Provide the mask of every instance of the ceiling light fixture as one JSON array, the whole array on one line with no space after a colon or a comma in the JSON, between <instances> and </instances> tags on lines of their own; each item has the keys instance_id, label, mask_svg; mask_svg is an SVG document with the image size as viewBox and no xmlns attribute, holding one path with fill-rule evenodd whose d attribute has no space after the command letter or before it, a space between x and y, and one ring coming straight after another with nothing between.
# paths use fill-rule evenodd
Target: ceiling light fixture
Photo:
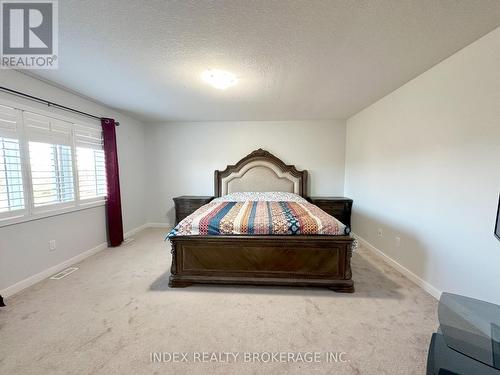
<instances>
[{"instance_id":1,"label":"ceiling light fixture","mask_svg":"<svg viewBox=\"0 0 500 375\"><path fill-rule=\"evenodd\" d=\"M201 78L206 82L216 88L222 90L224 90L236 84L238 80L235 75L229 72L222 70L210 69L212 70L207 70L202 73Z\"/></svg>"}]
</instances>

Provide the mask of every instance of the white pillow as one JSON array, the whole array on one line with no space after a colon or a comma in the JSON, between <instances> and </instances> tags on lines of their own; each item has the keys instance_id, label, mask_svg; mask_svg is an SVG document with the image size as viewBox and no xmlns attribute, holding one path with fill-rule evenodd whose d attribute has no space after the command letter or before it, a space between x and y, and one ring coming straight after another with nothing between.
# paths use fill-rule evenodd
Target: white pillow
<instances>
[{"instance_id":1,"label":"white pillow","mask_svg":"<svg viewBox=\"0 0 500 375\"><path fill-rule=\"evenodd\" d=\"M307 201L299 195L293 193L283 192L236 192L214 199L214 201L219 202L233 202L256 201L262 201L285 202L291 202L306 203Z\"/></svg>"}]
</instances>

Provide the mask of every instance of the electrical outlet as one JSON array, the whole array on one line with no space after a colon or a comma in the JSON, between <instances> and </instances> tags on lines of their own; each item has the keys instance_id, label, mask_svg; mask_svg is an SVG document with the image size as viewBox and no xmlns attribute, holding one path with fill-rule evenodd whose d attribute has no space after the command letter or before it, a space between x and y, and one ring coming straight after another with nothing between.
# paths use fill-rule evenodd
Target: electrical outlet
<instances>
[{"instance_id":1,"label":"electrical outlet","mask_svg":"<svg viewBox=\"0 0 500 375\"><path fill-rule=\"evenodd\" d=\"M56 244L56 240L50 240L49 243L49 251L53 251L56 250L57 245Z\"/></svg>"},{"instance_id":2,"label":"electrical outlet","mask_svg":"<svg viewBox=\"0 0 500 375\"><path fill-rule=\"evenodd\" d=\"M396 236L395 239L396 247L400 247L401 243L401 238L398 236Z\"/></svg>"},{"instance_id":3,"label":"electrical outlet","mask_svg":"<svg viewBox=\"0 0 500 375\"><path fill-rule=\"evenodd\" d=\"M382 228L378 228L378 229L377 233L378 237L383 237L383 232Z\"/></svg>"}]
</instances>

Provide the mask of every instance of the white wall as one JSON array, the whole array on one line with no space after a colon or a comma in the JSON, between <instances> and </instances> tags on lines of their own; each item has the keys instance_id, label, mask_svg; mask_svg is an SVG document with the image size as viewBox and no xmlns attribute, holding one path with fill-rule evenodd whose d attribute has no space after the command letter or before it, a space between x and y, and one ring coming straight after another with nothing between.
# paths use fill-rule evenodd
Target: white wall
<instances>
[{"instance_id":1,"label":"white wall","mask_svg":"<svg viewBox=\"0 0 500 375\"><path fill-rule=\"evenodd\" d=\"M353 231L421 278L440 290L458 293L494 302L500 303L500 243L493 235L500 185L500 28L487 35L351 118L347 122L346 182L345 193L354 199ZM401 236L401 247L396 246L394 236ZM377 227L385 230L382 238L377 237Z\"/></svg>"},{"instance_id":2,"label":"white wall","mask_svg":"<svg viewBox=\"0 0 500 375\"><path fill-rule=\"evenodd\" d=\"M106 241L104 206L53 217L0 228L0 291L36 274L65 261L83 252L101 244ZM3 69L0 73L0 85L98 115L117 119L121 123L117 130L117 142L120 171L122 206L125 233L145 223L145 203L144 128L143 124L123 114L23 74ZM45 109L48 107L6 94L1 92L0 99L15 100ZM48 253L48 242L51 238L57 241L57 251Z\"/></svg>"},{"instance_id":3,"label":"white wall","mask_svg":"<svg viewBox=\"0 0 500 375\"><path fill-rule=\"evenodd\" d=\"M214 195L214 169L222 170L229 164L233 164L255 149L262 148L271 152L288 164L295 164L297 168L309 170L309 190L312 195L342 195L344 183L345 139L345 121L300 121L296 122L285 121L281 122L218 122L172 123L146 126L146 159L148 166L148 221L158 223L174 223L173 197L180 195Z\"/></svg>"}]
</instances>

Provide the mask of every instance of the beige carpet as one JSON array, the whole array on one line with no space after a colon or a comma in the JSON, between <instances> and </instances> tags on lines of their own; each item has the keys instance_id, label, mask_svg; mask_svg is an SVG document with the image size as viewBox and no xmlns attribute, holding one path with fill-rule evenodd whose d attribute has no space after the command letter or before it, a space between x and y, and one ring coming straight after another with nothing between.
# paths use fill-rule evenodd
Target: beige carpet
<instances>
[{"instance_id":1,"label":"beige carpet","mask_svg":"<svg viewBox=\"0 0 500 375\"><path fill-rule=\"evenodd\" d=\"M59 281L46 280L7 300L8 307L0 310L0 374L258 374L299 373L318 374L424 374L429 335L437 328L436 313L437 301L363 248L353 256L353 274L356 284L356 294L338 294L328 290L272 287L227 287L195 286L184 289L168 289L167 283L170 260L169 245L163 241L164 230L148 229L137 235L134 242L120 248L106 250L82 262L78 271ZM244 362L245 352L291 353L293 362ZM194 355L201 352L239 352L237 361L204 363L194 362ZM188 363L151 362L150 352L188 352ZM297 353L317 352L319 362L303 362ZM325 361L328 352L345 352L341 357L345 362Z\"/></svg>"}]
</instances>

